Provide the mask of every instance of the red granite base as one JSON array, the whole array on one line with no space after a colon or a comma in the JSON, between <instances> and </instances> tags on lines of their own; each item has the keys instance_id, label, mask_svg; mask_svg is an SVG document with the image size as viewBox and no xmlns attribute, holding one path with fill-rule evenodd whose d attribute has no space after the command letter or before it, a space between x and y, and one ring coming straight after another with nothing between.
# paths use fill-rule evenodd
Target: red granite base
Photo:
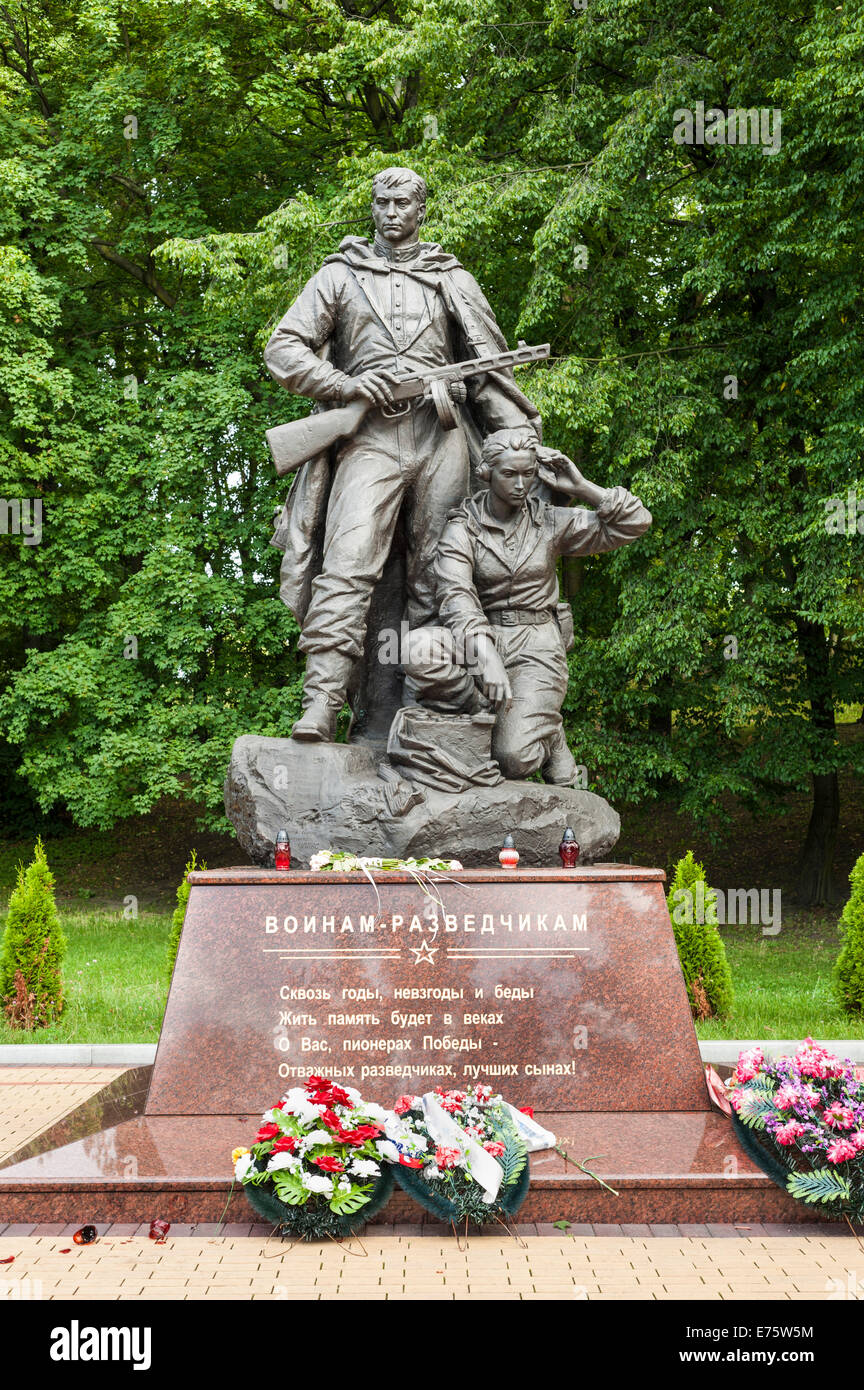
<instances>
[{"instance_id":1,"label":"red granite base","mask_svg":"<svg viewBox=\"0 0 864 1390\"><path fill-rule=\"evenodd\" d=\"M812 1222L814 1210L794 1202L753 1165L737 1142L727 1117L715 1112L561 1113L537 1116L541 1123L554 1128L569 1156L567 1160L552 1149L531 1156L532 1185L519 1219L526 1222L621 1223L681 1223ZM250 1210L241 1190L231 1191L230 1150L247 1142L259 1116L140 1116L58 1147L24 1156L0 1170L0 1221L23 1223L56 1221L147 1222L157 1217L175 1222L248 1221ZM386 1223L423 1220L415 1203L398 1190L377 1220ZM616 1192L610 1192L576 1165L583 1161Z\"/></svg>"},{"instance_id":2,"label":"red granite base","mask_svg":"<svg viewBox=\"0 0 864 1390\"><path fill-rule=\"evenodd\" d=\"M443 908L407 873L376 873L374 885L360 875L242 868L191 872L190 895L146 1106L148 1115L179 1116L263 1112L291 1085L315 1071L359 1089L365 1099L388 1107L400 1092L421 1093L440 1083L459 1086L478 1078L501 1086L511 1104L554 1112L709 1111L711 1107L663 888L663 870L628 865L600 864L571 869L465 870L436 883Z\"/></svg>"},{"instance_id":3,"label":"red granite base","mask_svg":"<svg viewBox=\"0 0 864 1390\"><path fill-rule=\"evenodd\" d=\"M527 1222L696 1224L813 1221L813 1209L798 1205L756 1168L740 1147L727 1117L711 1109L658 869L608 864L570 870L470 871L442 884L448 900L440 923L411 874L378 874L376 888L352 875L237 869L192 874L190 897L155 1067L128 1072L0 1166L0 1223L249 1221L251 1211L241 1190L231 1190L231 1150L249 1143L263 1110L297 1077L316 1067L360 1085L366 1097L389 1105L399 1089L426 1089L436 1076L507 1078L506 1095L516 1105L533 1104L568 1158L552 1149L532 1156L532 1186L519 1218ZM400 1190L378 1220L417 1222L420 1211ZM392 1052L399 1068L380 1065ZM589 1165L607 1187L577 1165Z\"/></svg>"}]
</instances>

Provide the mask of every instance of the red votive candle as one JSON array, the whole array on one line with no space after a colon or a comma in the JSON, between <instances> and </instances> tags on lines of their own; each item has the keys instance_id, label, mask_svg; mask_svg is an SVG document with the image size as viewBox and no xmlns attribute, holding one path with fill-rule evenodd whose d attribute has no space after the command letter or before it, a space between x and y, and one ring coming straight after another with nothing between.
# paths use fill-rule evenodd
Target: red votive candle
<instances>
[{"instance_id":1,"label":"red votive candle","mask_svg":"<svg viewBox=\"0 0 864 1390\"><path fill-rule=\"evenodd\" d=\"M576 841L572 828L566 827L558 851L563 867L568 868L576 867L580 851L580 847Z\"/></svg>"},{"instance_id":2,"label":"red votive candle","mask_svg":"<svg viewBox=\"0 0 864 1390\"><path fill-rule=\"evenodd\" d=\"M290 844L287 831L280 829L277 834L274 853L275 868L278 870L290 870L291 866L291 855Z\"/></svg>"}]
</instances>

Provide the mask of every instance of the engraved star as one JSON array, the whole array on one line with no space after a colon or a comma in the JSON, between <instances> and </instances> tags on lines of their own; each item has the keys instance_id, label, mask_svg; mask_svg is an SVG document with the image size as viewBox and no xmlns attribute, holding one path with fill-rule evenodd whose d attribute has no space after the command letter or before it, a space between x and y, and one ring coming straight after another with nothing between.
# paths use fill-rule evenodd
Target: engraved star
<instances>
[{"instance_id":1,"label":"engraved star","mask_svg":"<svg viewBox=\"0 0 864 1390\"><path fill-rule=\"evenodd\" d=\"M414 964L418 964L422 961L434 965L434 957L438 947L431 947L425 940L419 948L409 948L415 956Z\"/></svg>"}]
</instances>

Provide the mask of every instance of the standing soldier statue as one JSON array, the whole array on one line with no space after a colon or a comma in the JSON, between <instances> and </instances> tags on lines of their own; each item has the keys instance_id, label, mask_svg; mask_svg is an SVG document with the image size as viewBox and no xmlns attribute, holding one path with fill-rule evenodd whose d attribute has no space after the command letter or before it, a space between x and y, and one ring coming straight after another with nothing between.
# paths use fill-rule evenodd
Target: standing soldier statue
<instances>
[{"instance_id":1,"label":"standing soldier statue","mask_svg":"<svg viewBox=\"0 0 864 1390\"><path fill-rule=\"evenodd\" d=\"M271 864L278 830L289 826L296 855L309 859L329 843L355 853L403 857L446 851L473 867L497 856L505 829L518 826L524 863L548 864L565 825L573 827L586 863L607 854L620 834L620 817L602 797L580 786L561 719L573 625L570 606L559 601L556 565L560 555L592 555L631 542L650 526L651 516L629 491L595 486L562 454L543 445L540 413L515 384L512 368L549 357L549 344L508 348L480 287L453 256L417 237L425 216L426 184L412 170L389 167L372 179L373 240L348 236L305 286L269 338L265 361L277 383L315 403L311 413L267 430L276 472L294 477L272 541L283 551L279 593L301 626L300 650L307 654L303 708L289 739L242 735L235 741L225 787L226 811L254 862ZM335 742L336 719L347 697L353 717L349 742Z\"/></svg>"},{"instance_id":2,"label":"standing soldier statue","mask_svg":"<svg viewBox=\"0 0 864 1390\"><path fill-rule=\"evenodd\" d=\"M296 394L315 399L314 416L271 430L267 436L279 472L298 471L272 542L284 551L280 593L303 627L299 648L307 654L303 713L291 731L295 740L330 740L364 644L373 590L384 572L401 510L405 521L405 620L413 629L438 619L432 563L448 512L462 503L470 491L470 453L479 454L481 436L504 428L527 427L540 444L539 412L514 384L511 364L547 356L549 347L507 350L491 309L473 277L437 244L418 241L426 204L426 183L410 169L388 168L373 179L372 214L376 230L374 241L349 236L309 281L276 328L265 350L266 365L277 382Z\"/></svg>"}]
</instances>

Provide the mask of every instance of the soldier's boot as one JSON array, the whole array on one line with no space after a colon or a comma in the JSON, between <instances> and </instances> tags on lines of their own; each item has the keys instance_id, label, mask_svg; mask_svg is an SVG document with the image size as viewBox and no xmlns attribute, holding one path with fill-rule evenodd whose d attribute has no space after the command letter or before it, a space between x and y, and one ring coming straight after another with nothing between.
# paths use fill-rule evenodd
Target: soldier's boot
<instances>
[{"instance_id":1,"label":"soldier's boot","mask_svg":"<svg viewBox=\"0 0 864 1390\"><path fill-rule=\"evenodd\" d=\"M337 720L341 707L319 700L313 700L304 711L301 717L293 725L291 737L296 740L313 742L334 740Z\"/></svg>"},{"instance_id":2,"label":"soldier's boot","mask_svg":"<svg viewBox=\"0 0 864 1390\"><path fill-rule=\"evenodd\" d=\"M304 683L304 712L293 727L291 737L300 741L327 742L334 740L338 716L345 701L347 688L354 664L354 658L333 650L308 652Z\"/></svg>"},{"instance_id":3,"label":"soldier's boot","mask_svg":"<svg viewBox=\"0 0 864 1390\"><path fill-rule=\"evenodd\" d=\"M543 779L548 784L577 787L581 785L580 773L572 753L567 744L563 729L560 729L550 742L548 757L542 768Z\"/></svg>"}]
</instances>

